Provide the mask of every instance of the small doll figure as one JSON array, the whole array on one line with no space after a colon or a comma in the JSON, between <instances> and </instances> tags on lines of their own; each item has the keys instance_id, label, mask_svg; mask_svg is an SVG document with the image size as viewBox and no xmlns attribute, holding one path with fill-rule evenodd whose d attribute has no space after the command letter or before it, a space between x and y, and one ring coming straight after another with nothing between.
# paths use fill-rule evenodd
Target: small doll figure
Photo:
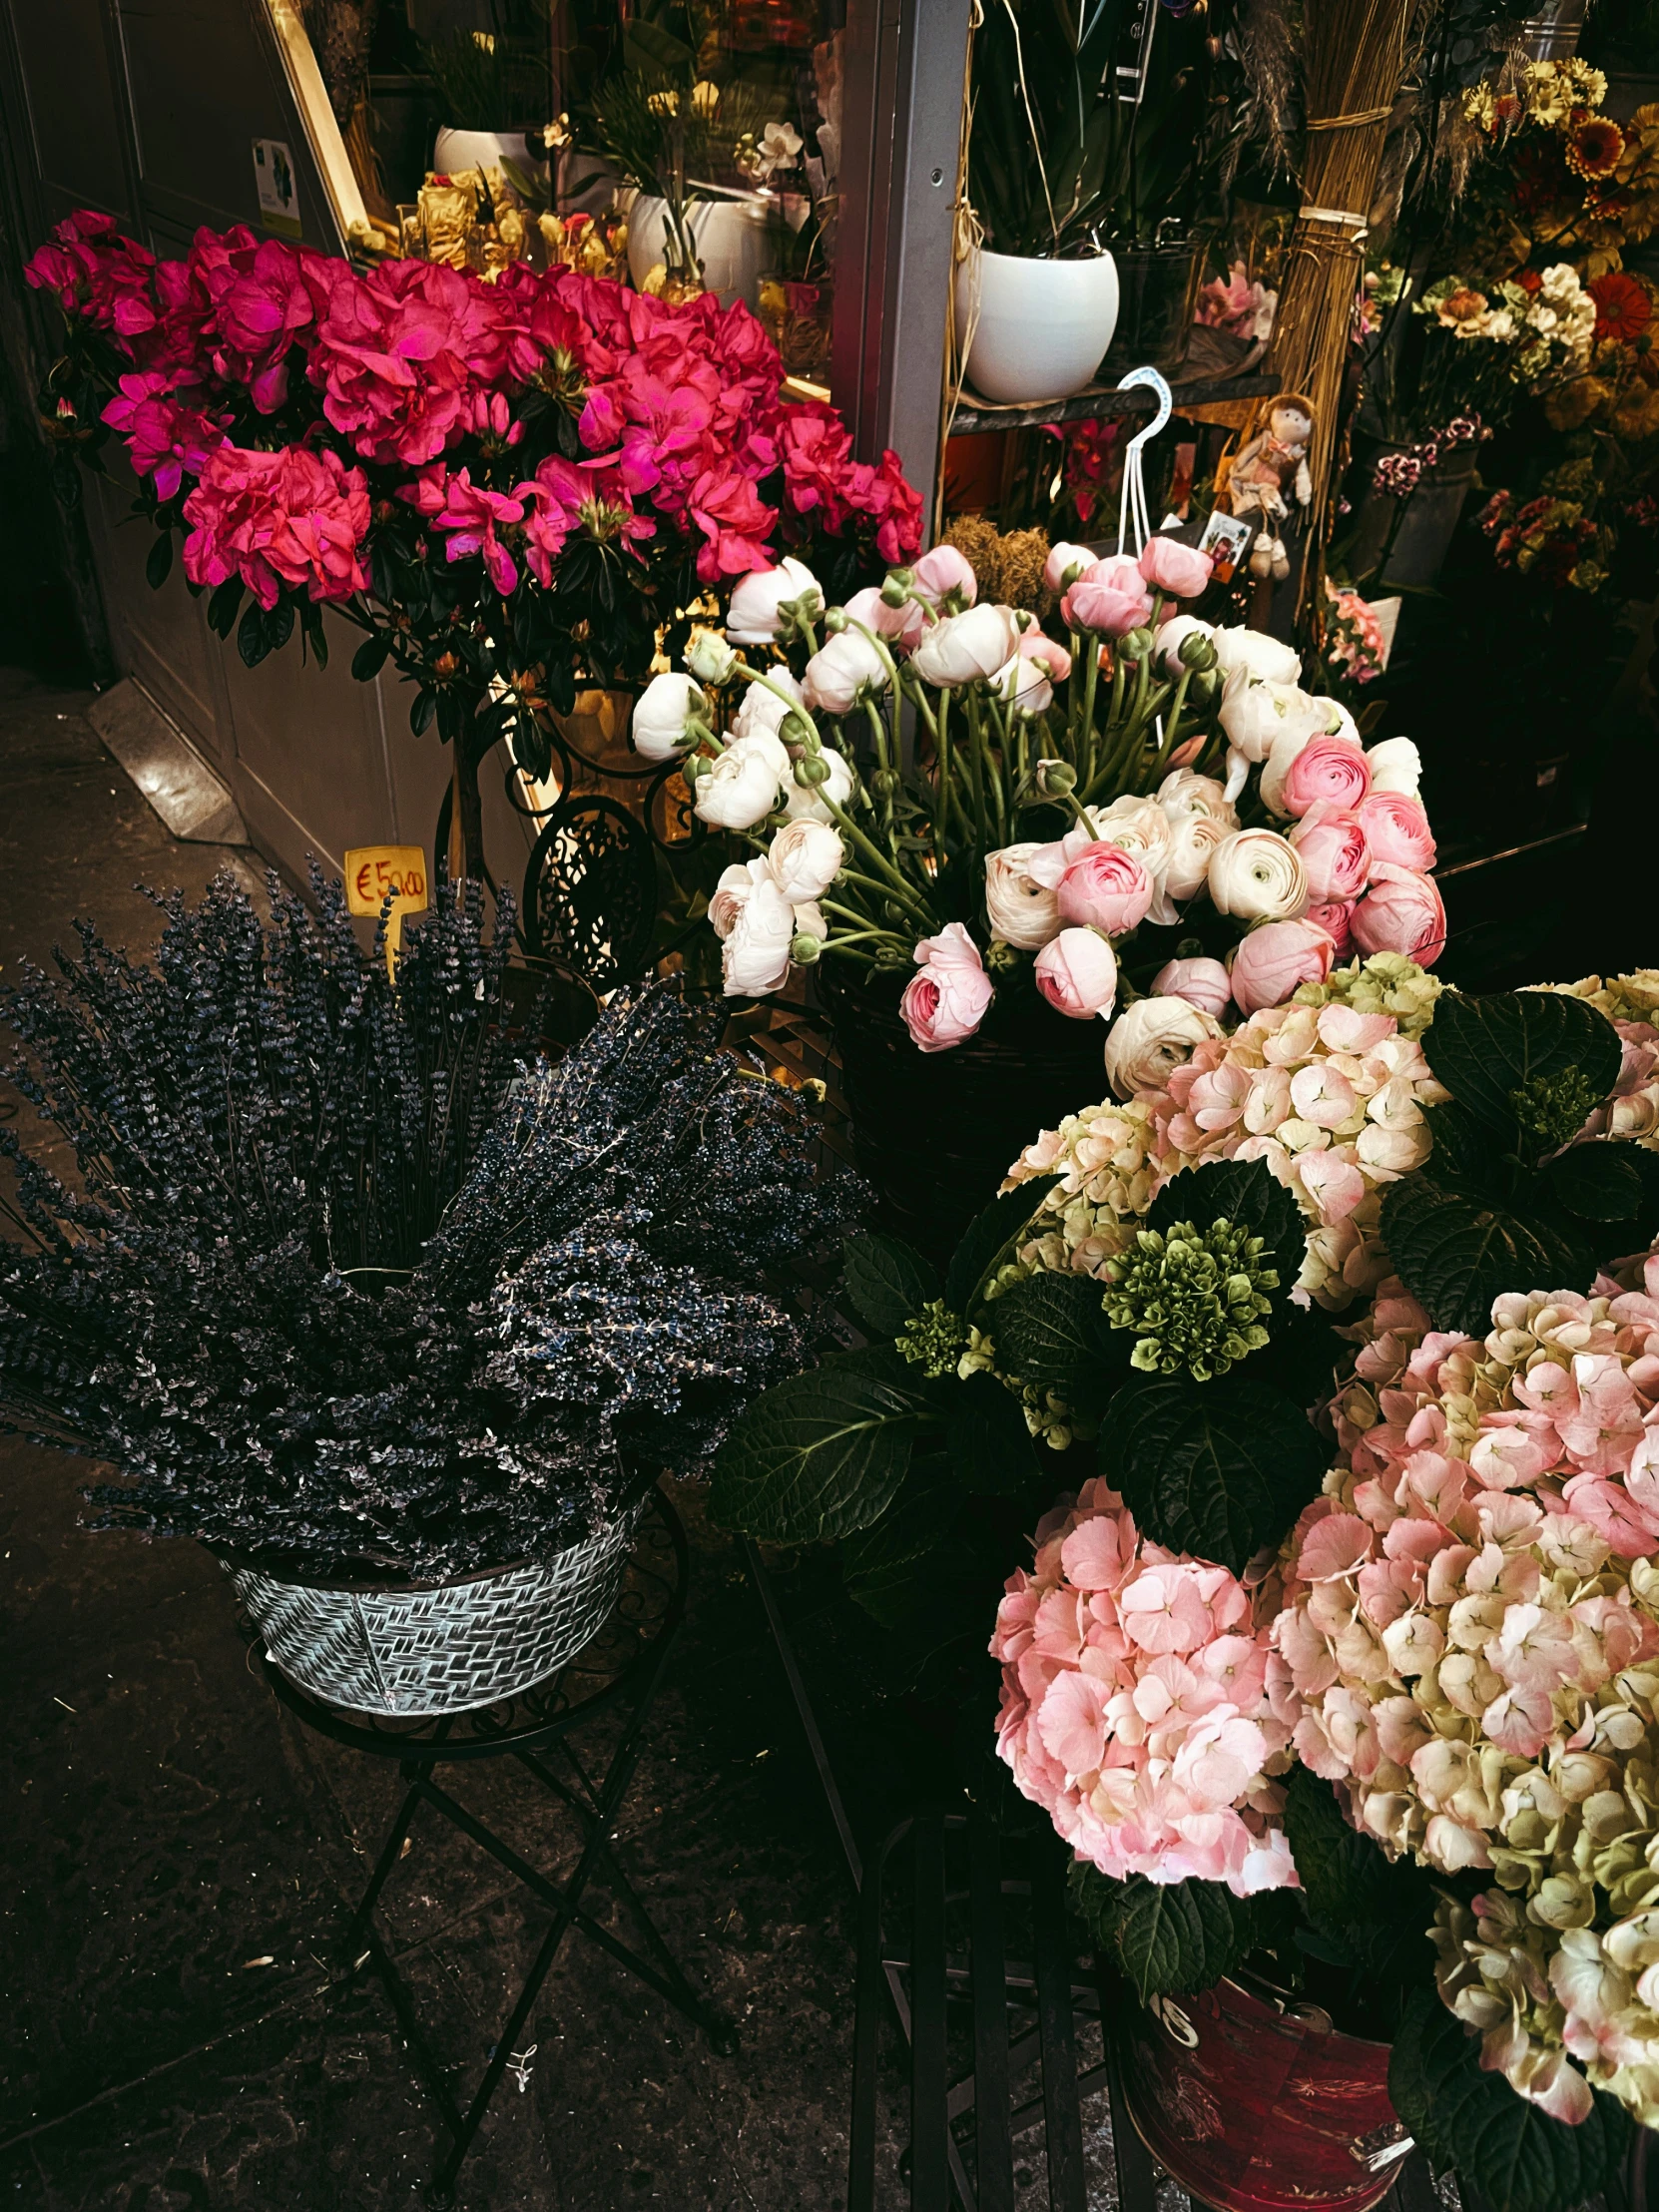
<instances>
[{"instance_id":1,"label":"small doll figure","mask_svg":"<svg viewBox=\"0 0 1659 2212\"><path fill-rule=\"evenodd\" d=\"M1259 516L1261 524L1248 564L1252 576L1282 580L1289 574L1288 553L1278 529L1269 526L1283 521L1289 512L1288 499L1304 510L1311 502L1312 482L1307 458L1314 424L1312 401L1298 392L1276 397L1271 409L1269 427L1248 442L1235 459L1228 481L1228 503L1235 517Z\"/></svg>"}]
</instances>

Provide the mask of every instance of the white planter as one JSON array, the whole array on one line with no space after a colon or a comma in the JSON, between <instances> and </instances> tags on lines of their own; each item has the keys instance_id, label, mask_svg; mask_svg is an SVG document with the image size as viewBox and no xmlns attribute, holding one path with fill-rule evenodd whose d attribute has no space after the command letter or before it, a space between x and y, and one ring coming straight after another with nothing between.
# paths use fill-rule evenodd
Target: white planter
<instances>
[{"instance_id":1,"label":"white planter","mask_svg":"<svg viewBox=\"0 0 1659 2212\"><path fill-rule=\"evenodd\" d=\"M977 291L978 317L967 360L967 382L980 397L999 404L1036 404L1069 397L1090 383L1111 341L1118 314L1118 276L1111 254L1075 261L1027 260L980 250L957 269L955 313L958 330L967 328Z\"/></svg>"},{"instance_id":2,"label":"white planter","mask_svg":"<svg viewBox=\"0 0 1659 2212\"><path fill-rule=\"evenodd\" d=\"M759 276L769 264L769 202L759 197L695 202L687 209L686 220L696 254L703 264L705 288L718 294L725 305L741 297L751 308L757 304ZM634 199L628 213L628 255L630 272L636 287L642 286L652 268L666 261L667 203L660 197L641 194Z\"/></svg>"},{"instance_id":3,"label":"white planter","mask_svg":"<svg viewBox=\"0 0 1659 2212\"><path fill-rule=\"evenodd\" d=\"M526 151L524 130L499 132L441 127L436 135L433 159L433 172L450 176L501 167L508 160L521 171L546 178L547 162L534 162Z\"/></svg>"}]
</instances>

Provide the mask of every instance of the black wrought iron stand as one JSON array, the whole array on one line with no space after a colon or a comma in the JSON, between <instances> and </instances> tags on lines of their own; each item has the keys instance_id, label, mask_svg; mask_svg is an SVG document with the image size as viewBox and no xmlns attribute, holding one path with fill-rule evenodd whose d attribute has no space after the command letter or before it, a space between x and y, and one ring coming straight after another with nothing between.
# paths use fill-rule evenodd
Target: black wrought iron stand
<instances>
[{"instance_id":1,"label":"black wrought iron stand","mask_svg":"<svg viewBox=\"0 0 1659 2212\"><path fill-rule=\"evenodd\" d=\"M368 1966L380 1977L450 2141L426 2195L434 2209L453 2205L457 2176L503 2076L520 2050L520 2037L568 1933L574 1930L658 1993L724 2052L735 2047L735 2028L694 1989L655 1927L613 1848L611 1833L637 1763L647 1720L684 1613L689 1556L683 1525L660 1490L654 1496L616 1616L557 1677L509 1703L443 1719L377 1722L342 1714L306 1696L263 1657L263 1672L277 1698L308 1727L354 1749L397 1760L407 1789L344 1938L349 1976ZM419 2022L411 1994L375 1925L374 1912L422 1806L429 1807L514 1875L552 1914L550 1925L470 2102L463 2108ZM541 1872L433 1778L439 1764L511 1756L578 1826L584 1843L575 1871L562 1883ZM602 1773L590 1771L569 1739L576 1731L619 1708L627 1711L626 1725ZM585 1908L585 1894L597 1878L630 1910L643 1936L645 1954L620 1939Z\"/></svg>"}]
</instances>

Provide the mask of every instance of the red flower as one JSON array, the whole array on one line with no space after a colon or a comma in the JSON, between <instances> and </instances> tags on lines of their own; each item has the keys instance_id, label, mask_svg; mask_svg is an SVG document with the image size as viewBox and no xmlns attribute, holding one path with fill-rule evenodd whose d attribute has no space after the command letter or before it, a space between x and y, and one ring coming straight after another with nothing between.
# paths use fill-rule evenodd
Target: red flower
<instances>
[{"instance_id":1,"label":"red flower","mask_svg":"<svg viewBox=\"0 0 1659 2212\"><path fill-rule=\"evenodd\" d=\"M340 266L319 321L309 365L310 379L322 388L324 414L365 459L418 465L434 459L468 430L508 432L511 417L500 383L510 380L509 354L515 334L509 304L478 278L442 265L408 262L389 265L360 279Z\"/></svg>"},{"instance_id":2,"label":"red flower","mask_svg":"<svg viewBox=\"0 0 1659 2212\"><path fill-rule=\"evenodd\" d=\"M448 562L480 553L491 582L504 598L515 589L518 579L517 566L497 535L497 525L516 524L524 517L522 501L472 484L468 467L448 475L441 464L423 471L415 484L402 488L397 495L417 507L435 529L449 533L445 549Z\"/></svg>"},{"instance_id":3,"label":"red flower","mask_svg":"<svg viewBox=\"0 0 1659 2212\"><path fill-rule=\"evenodd\" d=\"M300 445L266 453L224 444L208 457L201 480L184 503L185 520L193 526L184 546L184 571L192 583L213 587L240 575L267 610L276 603L281 585L306 589L312 601L339 600L369 587L369 571L359 549L370 522L370 503L362 470L346 468L333 451L314 453Z\"/></svg>"},{"instance_id":4,"label":"red flower","mask_svg":"<svg viewBox=\"0 0 1659 2212\"><path fill-rule=\"evenodd\" d=\"M707 540L697 556L697 573L704 582L713 582L723 576L741 576L773 565L768 539L778 513L761 502L752 479L732 469L706 471L691 489L687 516Z\"/></svg>"},{"instance_id":5,"label":"red flower","mask_svg":"<svg viewBox=\"0 0 1659 2212\"><path fill-rule=\"evenodd\" d=\"M1595 339L1630 344L1647 328L1653 317L1653 299L1646 285L1638 278L1624 272L1610 272L1592 279L1587 287L1596 305Z\"/></svg>"}]
</instances>

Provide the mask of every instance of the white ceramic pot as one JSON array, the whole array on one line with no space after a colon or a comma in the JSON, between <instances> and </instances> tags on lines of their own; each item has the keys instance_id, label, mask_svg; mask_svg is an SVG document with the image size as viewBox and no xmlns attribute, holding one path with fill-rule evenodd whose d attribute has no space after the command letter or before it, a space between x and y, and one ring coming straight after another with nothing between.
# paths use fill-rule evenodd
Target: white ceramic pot
<instances>
[{"instance_id":1,"label":"white ceramic pot","mask_svg":"<svg viewBox=\"0 0 1659 2212\"><path fill-rule=\"evenodd\" d=\"M769 202L757 196L696 202L688 208L686 219L697 255L704 265L704 284L727 305L740 298L752 307L757 304L759 276L769 264ZM666 260L667 203L660 197L640 194L628 210L628 255L630 272L636 287L641 286L652 269Z\"/></svg>"},{"instance_id":2,"label":"white ceramic pot","mask_svg":"<svg viewBox=\"0 0 1659 2212\"><path fill-rule=\"evenodd\" d=\"M1111 341L1119 311L1117 270L1110 253L1084 260L1027 260L980 250L957 269L955 309L958 330L966 328L977 290L978 316L967 360L967 382L980 397L999 404L1036 404L1069 397L1090 383Z\"/></svg>"},{"instance_id":3,"label":"white ceramic pot","mask_svg":"<svg viewBox=\"0 0 1659 2212\"><path fill-rule=\"evenodd\" d=\"M547 162L533 162L526 150L524 130L497 132L440 127L436 135L433 159L433 172L453 176L480 169L500 168L505 160L529 174L547 176Z\"/></svg>"}]
</instances>

